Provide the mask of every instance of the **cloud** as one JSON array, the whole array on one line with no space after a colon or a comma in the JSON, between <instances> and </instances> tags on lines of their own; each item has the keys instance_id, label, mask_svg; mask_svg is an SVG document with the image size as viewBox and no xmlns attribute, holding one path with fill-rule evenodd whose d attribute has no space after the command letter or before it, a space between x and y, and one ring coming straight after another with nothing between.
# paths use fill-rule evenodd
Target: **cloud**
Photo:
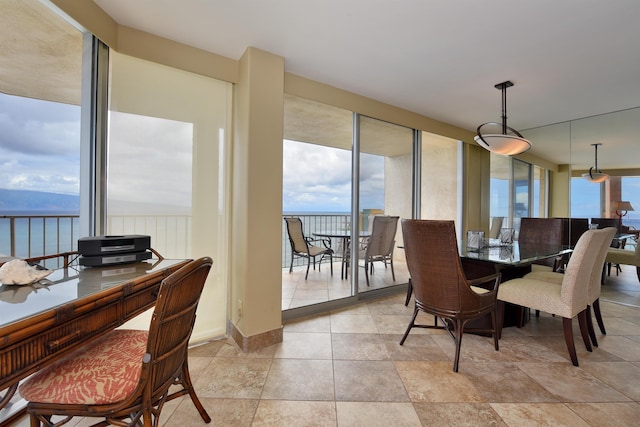
<instances>
[{"instance_id":1,"label":"cloud","mask_svg":"<svg viewBox=\"0 0 640 427\"><path fill-rule=\"evenodd\" d=\"M301 142L285 140L283 150L283 212L349 212L351 208L351 151ZM360 203L362 208L384 208L384 157L363 154L361 158L360 173L360 190L361 198Z\"/></svg>"}]
</instances>

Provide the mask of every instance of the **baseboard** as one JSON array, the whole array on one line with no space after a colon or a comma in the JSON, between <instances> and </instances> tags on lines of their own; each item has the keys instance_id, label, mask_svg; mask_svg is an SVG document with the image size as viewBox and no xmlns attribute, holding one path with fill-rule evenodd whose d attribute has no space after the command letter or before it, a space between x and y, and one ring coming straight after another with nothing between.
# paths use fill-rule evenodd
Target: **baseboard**
<instances>
[{"instance_id":1,"label":"baseboard","mask_svg":"<svg viewBox=\"0 0 640 427\"><path fill-rule=\"evenodd\" d=\"M250 352L282 342L283 338L283 327L252 336L244 336L230 320L228 323L228 333L231 337L242 350L244 352Z\"/></svg>"}]
</instances>

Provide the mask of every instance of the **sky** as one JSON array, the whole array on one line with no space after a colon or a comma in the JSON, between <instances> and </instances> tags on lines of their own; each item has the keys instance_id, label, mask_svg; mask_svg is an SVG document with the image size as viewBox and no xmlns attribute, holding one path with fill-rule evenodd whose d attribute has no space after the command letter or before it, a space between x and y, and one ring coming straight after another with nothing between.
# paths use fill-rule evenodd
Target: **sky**
<instances>
[{"instance_id":1,"label":"sky","mask_svg":"<svg viewBox=\"0 0 640 427\"><path fill-rule=\"evenodd\" d=\"M7 95L0 93L0 188L18 190L44 191L67 194L79 194L79 171L80 107Z\"/></svg>"},{"instance_id":2,"label":"sky","mask_svg":"<svg viewBox=\"0 0 640 427\"><path fill-rule=\"evenodd\" d=\"M283 212L351 212L351 151L295 141L285 140L283 148ZM362 153L360 171L360 209L384 208L384 157Z\"/></svg>"}]
</instances>

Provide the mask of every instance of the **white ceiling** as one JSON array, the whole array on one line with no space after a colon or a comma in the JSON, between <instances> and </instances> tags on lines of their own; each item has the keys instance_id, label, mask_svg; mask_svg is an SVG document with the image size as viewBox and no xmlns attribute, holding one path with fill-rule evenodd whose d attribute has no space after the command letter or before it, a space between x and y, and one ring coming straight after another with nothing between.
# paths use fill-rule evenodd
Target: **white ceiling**
<instances>
[{"instance_id":1,"label":"white ceiling","mask_svg":"<svg viewBox=\"0 0 640 427\"><path fill-rule=\"evenodd\" d=\"M509 125L521 131L546 125L640 106L640 0L454 0L332 0L314 1L292 0L134 0L93 0L120 24L239 60L247 47L252 46L284 57L286 71L422 114L470 130L487 121L500 121L502 94L493 86L508 79L516 85L507 90ZM593 150L585 140L587 163L593 163ZM604 159L607 142L598 140L606 145L599 150L599 159Z\"/></svg>"}]
</instances>

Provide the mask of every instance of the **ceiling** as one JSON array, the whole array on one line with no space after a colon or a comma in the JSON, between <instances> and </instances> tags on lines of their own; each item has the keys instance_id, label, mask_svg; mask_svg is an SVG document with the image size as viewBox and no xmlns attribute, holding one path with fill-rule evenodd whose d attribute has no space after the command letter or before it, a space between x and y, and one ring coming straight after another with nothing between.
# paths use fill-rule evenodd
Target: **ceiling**
<instances>
[{"instance_id":1,"label":"ceiling","mask_svg":"<svg viewBox=\"0 0 640 427\"><path fill-rule=\"evenodd\" d=\"M294 0L183 0L179 1L137 0L93 0L120 24L238 60L248 47L252 46L284 57L286 71L434 118L470 130L487 121L501 121L501 94L493 85L508 80L516 84L507 90L509 125L521 131L546 125L640 106L640 27L637 23L640 7L638 0L615 0L604 2L577 0L468 0L446 1L424 0L327 0L314 2ZM573 152L574 163L582 157L586 166L593 163L592 141L583 141L583 153ZM606 145L599 150L600 165L604 168L608 141L598 140ZM554 156L555 149L548 145L546 156Z\"/></svg>"}]
</instances>

